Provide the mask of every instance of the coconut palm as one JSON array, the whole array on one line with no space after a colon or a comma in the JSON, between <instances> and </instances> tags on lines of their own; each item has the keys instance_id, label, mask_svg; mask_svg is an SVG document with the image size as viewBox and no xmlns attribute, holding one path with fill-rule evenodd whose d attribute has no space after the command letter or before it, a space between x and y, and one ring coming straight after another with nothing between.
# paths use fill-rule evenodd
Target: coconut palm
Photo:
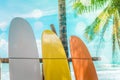
<instances>
[{"instance_id":1,"label":"coconut palm","mask_svg":"<svg viewBox=\"0 0 120 80\"><path fill-rule=\"evenodd\" d=\"M113 64L115 62L116 52L117 47L119 47L120 50L120 16L119 18L120 14L120 0L88 0L90 1L89 4L85 5L84 4L82 1L83 0L75 0L73 6L73 7L75 10L77 14L81 14L85 12L89 12L95 10L105 7L105 8L100 14L94 21L94 22L85 29L85 37L90 41L91 41L101 32L100 38L101 36L100 44L104 38L103 37L105 33L106 29L109 25L110 19L114 20L113 21L112 38L113 45L112 46L113 51L112 49L113 53L112 51L113 57L112 55L113 60Z\"/></svg>"},{"instance_id":2,"label":"coconut palm","mask_svg":"<svg viewBox=\"0 0 120 80\"><path fill-rule=\"evenodd\" d=\"M67 35L66 22L66 9L65 0L58 0L58 5L59 11L58 9L59 13L59 24L60 34L60 38L62 42L64 48L67 56L68 58L68 48Z\"/></svg>"}]
</instances>

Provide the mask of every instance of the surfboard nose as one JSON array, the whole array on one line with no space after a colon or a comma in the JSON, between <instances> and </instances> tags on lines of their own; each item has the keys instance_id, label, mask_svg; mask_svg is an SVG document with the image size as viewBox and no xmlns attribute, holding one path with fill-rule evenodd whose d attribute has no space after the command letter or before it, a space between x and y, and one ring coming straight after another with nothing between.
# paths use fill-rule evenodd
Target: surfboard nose
<instances>
[{"instance_id":1,"label":"surfboard nose","mask_svg":"<svg viewBox=\"0 0 120 80\"><path fill-rule=\"evenodd\" d=\"M33 31L32 32L32 28L31 26L27 21L22 18L17 17L15 18L11 21L9 32L9 41L10 41L9 46L9 50L8 50L11 58L12 57L18 57L22 58L20 57L25 58L23 57L28 58L38 58L38 54L34 54L37 53L38 53L37 46L36 47L36 42ZM13 55L12 53L17 53ZM23 51L22 53L20 52Z\"/></svg>"},{"instance_id":2,"label":"surfboard nose","mask_svg":"<svg viewBox=\"0 0 120 80\"><path fill-rule=\"evenodd\" d=\"M34 34L30 25L26 20L18 17L16 18L14 18L11 22L10 28L9 31L9 43L8 47L9 59L9 64L10 76L10 80L42 80L42 76L40 70L40 64L38 58L39 58L38 53L36 42L34 35Z\"/></svg>"}]
</instances>

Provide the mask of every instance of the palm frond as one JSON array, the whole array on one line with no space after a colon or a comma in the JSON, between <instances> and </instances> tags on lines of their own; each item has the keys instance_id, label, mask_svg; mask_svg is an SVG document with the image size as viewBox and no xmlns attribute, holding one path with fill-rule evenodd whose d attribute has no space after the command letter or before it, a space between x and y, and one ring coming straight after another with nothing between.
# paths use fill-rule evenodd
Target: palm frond
<instances>
[{"instance_id":1,"label":"palm frond","mask_svg":"<svg viewBox=\"0 0 120 80\"><path fill-rule=\"evenodd\" d=\"M86 7L87 6L85 6L80 2L76 2L73 4L73 8L75 12L75 13L80 14L81 14L87 10Z\"/></svg>"},{"instance_id":2,"label":"palm frond","mask_svg":"<svg viewBox=\"0 0 120 80\"><path fill-rule=\"evenodd\" d=\"M115 57L116 49L115 47L116 47L115 34L113 34L112 37L112 44L113 42L112 49L112 58L113 64L115 61L114 62Z\"/></svg>"},{"instance_id":3,"label":"palm frond","mask_svg":"<svg viewBox=\"0 0 120 80\"><path fill-rule=\"evenodd\" d=\"M93 23L85 29L85 36L89 41L90 39L90 41L94 39L95 35L97 34L99 30L99 26L101 22L101 20L97 17Z\"/></svg>"},{"instance_id":4,"label":"palm frond","mask_svg":"<svg viewBox=\"0 0 120 80\"><path fill-rule=\"evenodd\" d=\"M120 20L119 14L117 9L114 15L114 27L116 27L116 36L118 37L116 37L118 44L120 50L120 29L119 18Z\"/></svg>"},{"instance_id":5,"label":"palm frond","mask_svg":"<svg viewBox=\"0 0 120 80\"><path fill-rule=\"evenodd\" d=\"M108 19L110 15L108 13L108 9L110 8L108 8L104 10L95 20L92 24L85 29L85 37L90 41L94 39L95 37L99 32L101 28L100 27L105 25L107 23L107 19Z\"/></svg>"},{"instance_id":6,"label":"palm frond","mask_svg":"<svg viewBox=\"0 0 120 80\"><path fill-rule=\"evenodd\" d=\"M104 24L102 29L101 30L100 35L100 39L97 45L96 54L98 54L100 49L100 48L104 46L104 35L106 31L106 30L109 26L109 20L111 16L109 18L108 16L106 23Z\"/></svg>"},{"instance_id":7,"label":"palm frond","mask_svg":"<svg viewBox=\"0 0 120 80\"><path fill-rule=\"evenodd\" d=\"M75 0L73 4L73 8L77 14L81 14L87 12L94 11L104 7L107 3L108 2L110 2L110 0L96 0L98 1L94 0L91 0L91 4L88 6L84 5L81 0Z\"/></svg>"},{"instance_id":8,"label":"palm frond","mask_svg":"<svg viewBox=\"0 0 120 80\"><path fill-rule=\"evenodd\" d=\"M116 48L116 42L117 34L115 25L114 23L113 28L112 41L113 45L112 46L112 59L114 60L112 60L114 64L115 60ZM115 23L115 21L112 22Z\"/></svg>"},{"instance_id":9,"label":"palm frond","mask_svg":"<svg viewBox=\"0 0 120 80\"><path fill-rule=\"evenodd\" d=\"M91 6L93 10L96 10L104 7L107 3L108 2L111 0L91 0Z\"/></svg>"}]
</instances>

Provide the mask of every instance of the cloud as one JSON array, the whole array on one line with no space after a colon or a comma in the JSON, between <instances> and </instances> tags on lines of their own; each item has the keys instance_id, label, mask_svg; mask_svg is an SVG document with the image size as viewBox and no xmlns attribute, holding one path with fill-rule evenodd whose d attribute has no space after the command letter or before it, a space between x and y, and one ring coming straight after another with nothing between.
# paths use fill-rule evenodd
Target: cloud
<instances>
[{"instance_id":1,"label":"cloud","mask_svg":"<svg viewBox=\"0 0 120 80\"><path fill-rule=\"evenodd\" d=\"M3 32L4 31L7 29L7 22L0 22L0 28Z\"/></svg>"},{"instance_id":2,"label":"cloud","mask_svg":"<svg viewBox=\"0 0 120 80\"><path fill-rule=\"evenodd\" d=\"M43 15L41 10L37 9L36 10L32 10L34 11L28 16L35 18L38 18L42 16Z\"/></svg>"},{"instance_id":3,"label":"cloud","mask_svg":"<svg viewBox=\"0 0 120 80\"><path fill-rule=\"evenodd\" d=\"M8 50L8 43L6 39L7 35L6 33L1 33L0 36L0 57L4 56L5 58L7 56Z\"/></svg>"},{"instance_id":4,"label":"cloud","mask_svg":"<svg viewBox=\"0 0 120 80\"><path fill-rule=\"evenodd\" d=\"M22 14L18 14L18 16L16 13L16 17L20 16L18 17L29 18L36 18L36 19L40 18L44 16L46 16L54 14L57 12L55 8L55 10L46 10L34 9L33 11L26 13Z\"/></svg>"},{"instance_id":5,"label":"cloud","mask_svg":"<svg viewBox=\"0 0 120 80\"><path fill-rule=\"evenodd\" d=\"M5 39L1 39L0 42L0 50L4 50L7 54L8 50L8 43Z\"/></svg>"},{"instance_id":6,"label":"cloud","mask_svg":"<svg viewBox=\"0 0 120 80\"><path fill-rule=\"evenodd\" d=\"M8 57L8 42L4 39L0 39L0 57Z\"/></svg>"},{"instance_id":7,"label":"cloud","mask_svg":"<svg viewBox=\"0 0 120 80\"><path fill-rule=\"evenodd\" d=\"M42 11L39 9L35 9L31 12L23 14L19 14L18 16L26 18L39 18L43 16L43 11Z\"/></svg>"},{"instance_id":8,"label":"cloud","mask_svg":"<svg viewBox=\"0 0 120 80\"><path fill-rule=\"evenodd\" d=\"M80 23L77 23L75 30L76 34L81 35L83 34L86 27L86 24L82 22L78 22Z\"/></svg>"},{"instance_id":9,"label":"cloud","mask_svg":"<svg viewBox=\"0 0 120 80\"><path fill-rule=\"evenodd\" d=\"M45 13L42 15L46 16L55 14L59 14L57 12L59 11L57 9L53 9L51 10L46 10L42 13Z\"/></svg>"}]
</instances>

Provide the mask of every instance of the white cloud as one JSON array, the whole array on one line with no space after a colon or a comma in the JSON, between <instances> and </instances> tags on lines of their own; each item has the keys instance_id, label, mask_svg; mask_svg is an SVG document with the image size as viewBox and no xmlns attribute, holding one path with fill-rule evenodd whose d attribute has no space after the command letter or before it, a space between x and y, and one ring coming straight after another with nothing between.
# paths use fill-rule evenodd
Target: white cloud
<instances>
[{"instance_id":1,"label":"white cloud","mask_svg":"<svg viewBox=\"0 0 120 80\"><path fill-rule=\"evenodd\" d=\"M6 33L1 33L0 36L0 58L2 56L6 56L6 55L8 52L8 43L6 39L5 41L6 36Z\"/></svg>"},{"instance_id":2,"label":"white cloud","mask_svg":"<svg viewBox=\"0 0 120 80\"><path fill-rule=\"evenodd\" d=\"M42 13L45 13L43 15L45 16L55 14L57 14L58 10L56 9L52 9L54 10L46 10Z\"/></svg>"},{"instance_id":3,"label":"white cloud","mask_svg":"<svg viewBox=\"0 0 120 80\"><path fill-rule=\"evenodd\" d=\"M43 11L42 11L39 9L34 9L32 12L23 14L21 15L22 14L18 15L21 17L28 18L39 18L43 16Z\"/></svg>"},{"instance_id":4,"label":"white cloud","mask_svg":"<svg viewBox=\"0 0 120 80\"><path fill-rule=\"evenodd\" d=\"M35 9L31 12L22 14L16 15L16 17L20 16L18 17L29 18L36 18L37 19L44 16L55 14L57 12L55 8L55 10L44 10L44 11L39 9Z\"/></svg>"},{"instance_id":5,"label":"white cloud","mask_svg":"<svg viewBox=\"0 0 120 80\"><path fill-rule=\"evenodd\" d=\"M6 40L2 39L0 39L0 57L7 57L8 55L8 42Z\"/></svg>"},{"instance_id":6,"label":"white cloud","mask_svg":"<svg viewBox=\"0 0 120 80\"><path fill-rule=\"evenodd\" d=\"M86 27L85 23L81 22L80 22L78 23L77 24L75 30L76 34L81 35L83 34Z\"/></svg>"},{"instance_id":7,"label":"white cloud","mask_svg":"<svg viewBox=\"0 0 120 80\"><path fill-rule=\"evenodd\" d=\"M38 9L34 10L30 15L31 17L38 18L42 16L42 11Z\"/></svg>"},{"instance_id":8,"label":"white cloud","mask_svg":"<svg viewBox=\"0 0 120 80\"><path fill-rule=\"evenodd\" d=\"M5 22L0 22L0 29L3 31L5 31L7 27L7 23Z\"/></svg>"},{"instance_id":9,"label":"white cloud","mask_svg":"<svg viewBox=\"0 0 120 80\"><path fill-rule=\"evenodd\" d=\"M7 54L8 51L8 42L6 40L2 39L0 41L0 49L6 51Z\"/></svg>"}]
</instances>

